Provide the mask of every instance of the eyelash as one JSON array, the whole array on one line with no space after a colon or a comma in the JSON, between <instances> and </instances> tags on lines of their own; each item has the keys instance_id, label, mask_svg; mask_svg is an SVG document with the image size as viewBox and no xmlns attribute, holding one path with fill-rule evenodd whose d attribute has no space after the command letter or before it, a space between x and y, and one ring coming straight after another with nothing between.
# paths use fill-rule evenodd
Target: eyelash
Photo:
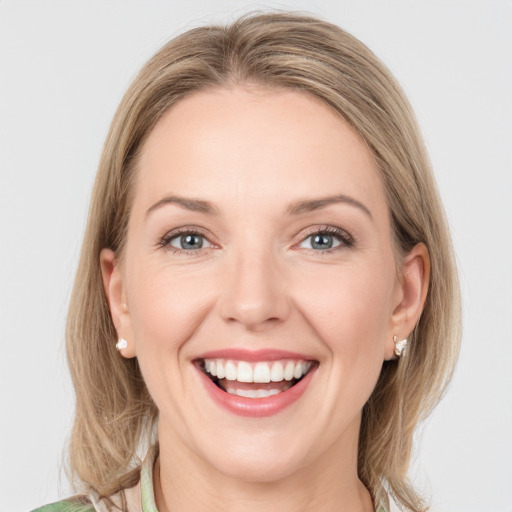
<instances>
[{"instance_id":1,"label":"eyelash","mask_svg":"<svg viewBox=\"0 0 512 512\"><path fill-rule=\"evenodd\" d=\"M303 249L314 254L331 254L345 248L350 248L355 245L355 241L352 235L342 229L332 226L321 226L306 234L293 248L297 248L308 239L317 235L328 235L338 239L341 244L333 248L321 250L311 249ZM213 246L215 245L209 240L206 234L196 228L183 227L166 234L157 245L175 254L184 254L188 256L195 256L202 249L194 250L188 250L176 248L170 244L173 240L183 235L199 236L208 241ZM203 248L208 249L209 247Z\"/></svg>"},{"instance_id":2,"label":"eyelash","mask_svg":"<svg viewBox=\"0 0 512 512\"><path fill-rule=\"evenodd\" d=\"M338 239L341 245L331 248L322 250L306 249L307 251L322 255L331 254L340 250L353 247L355 245L355 241L352 235L340 228L333 226L321 226L316 228L301 239L301 241L293 247L298 247L308 239L317 235L328 235Z\"/></svg>"},{"instance_id":3,"label":"eyelash","mask_svg":"<svg viewBox=\"0 0 512 512\"><path fill-rule=\"evenodd\" d=\"M196 228L183 227L172 231L164 236L157 245L160 247L169 251L173 254L182 254L188 256L195 256L200 250L190 250L180 249L171 245L171 242L175 239L183 235L188 235L197 236L201 237L206 240L211 244L214 245L213 243L209 241L207 235Z\"/></svg>"}]
</instances>

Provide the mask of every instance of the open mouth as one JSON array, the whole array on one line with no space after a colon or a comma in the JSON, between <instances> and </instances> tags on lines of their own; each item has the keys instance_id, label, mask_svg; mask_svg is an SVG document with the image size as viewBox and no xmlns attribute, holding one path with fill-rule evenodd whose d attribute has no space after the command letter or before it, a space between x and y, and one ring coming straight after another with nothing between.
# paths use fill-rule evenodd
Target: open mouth
<instances>
[{"instance_id":1,"label":"open mouth","mask_svg":"<svg viewBox=\"0 0 512 512\"><path fill-rule=\"evenodd\" d=\"M279 394L293 387L299 382L317 365L315 361L282 359L284 360L252 362L217 358L212 359L201 359L196 362L198 366L211 380L217 387L227 393L247 398L264 398Z\"/></svg>"}]
</instances>

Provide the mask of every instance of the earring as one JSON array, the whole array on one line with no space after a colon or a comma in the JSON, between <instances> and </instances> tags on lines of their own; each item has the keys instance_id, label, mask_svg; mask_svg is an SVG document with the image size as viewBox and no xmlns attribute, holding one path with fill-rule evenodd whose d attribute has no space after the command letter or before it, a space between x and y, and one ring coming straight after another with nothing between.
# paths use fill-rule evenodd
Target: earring
<instances>
[{"instance_id":1,"label":"earring","mask_svg":"<svg viewBox=\"0 0 512 512\"><path fill-rule=\"evenodd\" d=\"M407 340L406 338L400 341L398 340L397 336L394 336L393 339L395 346L394 352L397 357L400 357L404 352L406 348L407 344Z\"/></svg>"},{"instance_id":2,"label":"earring","mask_svg":"<svg viewBox=\"0 0 512 512\"><path fill-rule=\"evenodd\" d=\"M117 351L121 351L120 350L128 347L128 342L126 339L122 338L116 343L116 347Z\"/></svg>"}]
</instances>

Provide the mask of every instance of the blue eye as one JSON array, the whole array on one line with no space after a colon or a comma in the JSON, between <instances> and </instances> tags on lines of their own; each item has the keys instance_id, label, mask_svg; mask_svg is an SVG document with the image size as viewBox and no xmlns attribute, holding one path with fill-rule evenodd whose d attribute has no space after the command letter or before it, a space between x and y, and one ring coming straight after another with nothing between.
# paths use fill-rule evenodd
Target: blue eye
<instances>
[{"instance_id":1,"label":"blue eye","mask_svg":"<svg viewBox=\"0 0 512 512\"><path fill-rule=\"evenodd\" d=\"M316 251L326 251L336 249L343 246L349 247L353 245L353 241L352 237L342 230L336 228L327 229L320 230L306 237L299 245L299 247Z\"/></svg>"},{"instance_id":2,"label":"blue eye","mask_svg":"<svg viewBox=\"0 0 512 512\"><path fill-rule=\"evenodd\" d=\"M325 250L331 249L342 244L335 236L323 233L319 233L312 235L308 236L300 245L300 247L309 249L320 250L320 251Z\"/></svg>"},{"instance_id":3,"label":"blue eye","mask_svg":"<svg viewBox=\"0 0 512 512\"><path fill-rule=\"evenodd\" d=\"M206 247L210 247L211 245L205 237L201 234L188 232L180 234L169 239L167 243L170 246L175 248L179 250L188 251L192 251L201 249Z\"/></svg>"}]
</instances>

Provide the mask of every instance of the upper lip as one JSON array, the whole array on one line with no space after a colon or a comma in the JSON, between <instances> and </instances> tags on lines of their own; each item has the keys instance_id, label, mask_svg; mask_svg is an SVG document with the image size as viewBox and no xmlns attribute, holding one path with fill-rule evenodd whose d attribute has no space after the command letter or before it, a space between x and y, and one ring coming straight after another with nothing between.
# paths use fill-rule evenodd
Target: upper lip
<instances>
[{"instance_id":1,"label":"upper lip","mask_svg":"<svg viewBox=\"0 0 512 512\"><path fill-rule=\"evenodd\" d=\"M205 352L194 359L226 359L252 362L263 361L275 361L285 359L289 359L310 361L314 361L316 359L308 355L291 351L287 351L276 349L268 349L252 350L237 348L232 348L228 349L222 349Z\"/></svg>"}]
</instances>

